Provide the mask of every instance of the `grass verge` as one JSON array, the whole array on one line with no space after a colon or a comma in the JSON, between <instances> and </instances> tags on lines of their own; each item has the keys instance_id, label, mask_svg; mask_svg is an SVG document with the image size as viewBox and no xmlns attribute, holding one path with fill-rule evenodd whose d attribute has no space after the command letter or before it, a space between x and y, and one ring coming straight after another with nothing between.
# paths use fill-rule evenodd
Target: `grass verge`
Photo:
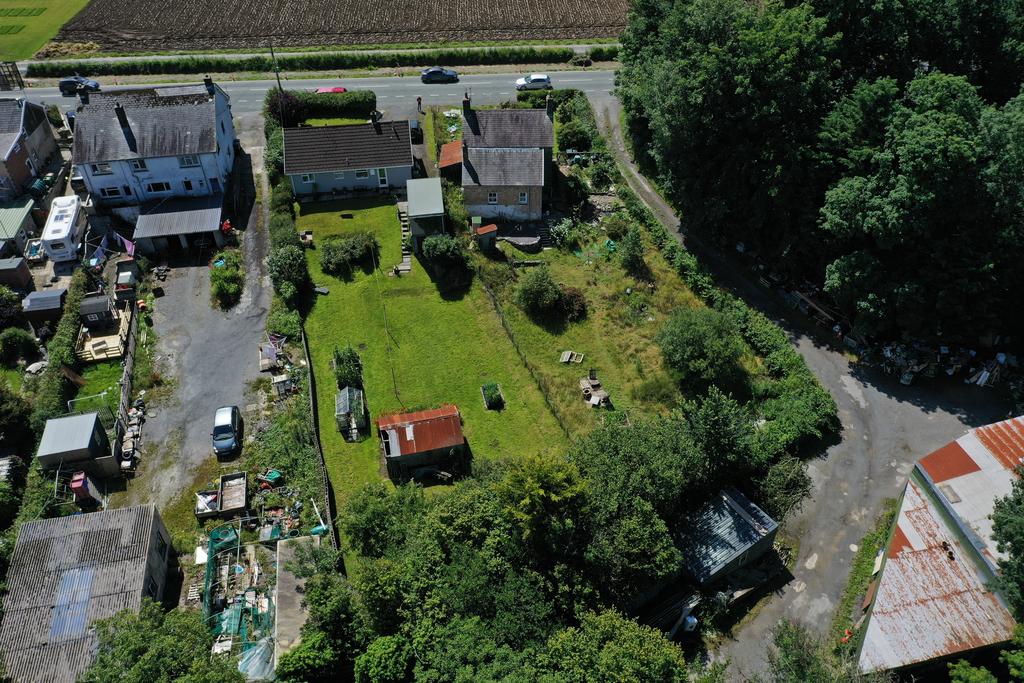
<instances>
[{"instance_id":1,"label":"grass verge","mask_svg":"<svg viewBox=\"0 0 1024 683\"><path fill-rule=\"evenodd\" d=\"M50 0L16 0L14 7L9 0L0 3L0 61L14 61L30 58L47 42L55 36L62 25L68 21L86 5L89 0L61 0L57 2Z\"/></svg>"},{"instance_id":2,"label":"grass verge","mask_svg":"<svg viewBox=\"0 0 1024 683\"><path fill-rule=\"evenodd\" d=\"M305 322L317 384L318 408L323 449L338 508L361 484L378 479L381 466L377 440L371 436L358 443L347 443L334 427L334 398L336 391L330 364L334 347L350 344L361 354L367 403L371 418L389 412L455 403L463 414L465 434L474 458L520 457L526 453L567 446L566 439L504 333L483 290L475 284L466 293L442 295L419 263L414 261L413 272L398 278L386 274L401 258L401 235L394 201L382 198L299 205L297 229L313 231L315 245L328 236L363 231L374 233L381 245L379 267L370 273L359 271L348 282L322 273L317 250L308 251L309 270L315 284L329 286L330 294L317 297ZM500 383L508 404L503 411L487 411L479 387L490 380Z\"/></svg>"}]
</instances>

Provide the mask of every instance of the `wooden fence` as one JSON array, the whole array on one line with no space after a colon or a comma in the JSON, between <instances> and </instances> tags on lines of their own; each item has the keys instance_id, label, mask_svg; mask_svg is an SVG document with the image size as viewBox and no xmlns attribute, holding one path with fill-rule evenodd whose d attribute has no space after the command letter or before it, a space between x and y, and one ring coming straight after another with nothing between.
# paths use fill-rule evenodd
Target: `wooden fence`
<instances>
[{"instance_id":1,"label":"wooden fence","mask_svg":"<svg viewBox=\"0 0 1024 683\"><path fill-rule=\"evenodd\" d=\"M323 509L330 532L330 537L334 548L340 547L340 541L334 521L336 512L331 493L331 485L326 470L326 466L319 432L320 430L316 394L316 382L307 338L303 329L302 334L302 342L308 373L308 384L309 400L312 419L314 441L319 460L318 464L322 482L322 488L324 496L323 503Z\"/></svg>"}]
</instances>

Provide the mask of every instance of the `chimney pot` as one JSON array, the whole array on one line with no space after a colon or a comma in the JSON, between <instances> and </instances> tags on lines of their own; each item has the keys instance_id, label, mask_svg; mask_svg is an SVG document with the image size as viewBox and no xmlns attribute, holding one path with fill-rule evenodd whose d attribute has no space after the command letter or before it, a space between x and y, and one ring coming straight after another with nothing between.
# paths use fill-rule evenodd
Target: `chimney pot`
<instances>
[{"instance_id":1,"label":"chimney pot","mask_svg":"<svg viewBox=\"0 0 1024 683\"><path fill-rule=\"evenodd\" d=\"M471 103L471 99L468 91L464 92L464 97L462 101L462 105L463 113L467 115L472 111Z\"/></svg>"},{"instance_id":2,"label":"chimney pot","mask_svg":"<svg viewBox=\"0 0 1024 683\"><path fill-rule=\"evenodd\" d=\"M89 91L83 86L79 84L77 90L80 100L83 105L89 103Z\"/></svg>"},{"instance_id":3,"label":"chimney pot","mask_svg":"<svg viewBox=\"0 0 1024 683\"><path fill-rule=\"evenodd\" d=\"M130 128L128 121L124 108L119 102L115 102L114 109L119 122L122 128Z\"/></svg>"},{"instance_id":4,"label":"chimney pot","mask_svg":"<svg viewBox=\"0 0 1024 683\"><path fill-rule=\"evenodd\" d=\"M207 89L210 94L214 94L214 85L212 77L208 74L204 77L203 82Z\"/></svg>"}]
</instances>

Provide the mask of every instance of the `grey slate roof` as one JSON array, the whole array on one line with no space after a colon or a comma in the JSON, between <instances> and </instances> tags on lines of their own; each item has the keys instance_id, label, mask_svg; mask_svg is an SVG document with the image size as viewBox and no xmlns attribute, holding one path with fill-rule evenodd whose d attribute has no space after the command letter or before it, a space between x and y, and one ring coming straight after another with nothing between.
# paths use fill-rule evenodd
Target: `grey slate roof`
<instances>
[{"instance_id":1,"label":"grey slate roof","mask_svg":"<svg viewBox=\"0 0 1024 683\"><path fill-rule=\"evenodd\" d=\"M409 179L406 184L408 204L408 218L423 218L443 215L444 211L443 199L440 178L433 178Z\"/></svg>"},{"instance_id":2,"label":"grey slate roof","mask_svg":"<svg viewBox=\"0 0 1024 683\"><path fill-rule=\"evenodd\" d=\"M216 152L216 99L203 84L193 85L117 90L89 95L89 104L79 106L76 116L73 149L73 163L81 164L140 158L175 156ZM124 107L135 149L119 122L114 107L118 102Z\"/></svg>"},{"instance_id":3,"label":"grey slate roof","mask_svg":"<svg viewBox=\"0 0 1024 683\"><path fill-rule=\"evenodd\" d=\"M378 168L407 167L412 165L412 148L408 121L385 121L376 126L370 123L350 125L314 127L288 128L284 129L284 173L290 175L308 173L355 170Z\"/></svg>"},{"instance_id":4,"label":"grey slate roof","mask_svg":"<svg viewBox=\"0 0 1024 683\"><path fill-rule=\"evenodd\" d=\"M24 257L10 257L8 258L0 258L0 271L12 270L16 270L20 268L24 262Z\"/></svg>"},{"instance_id":5,"label":"grey slate roof","mask_svg":"<svg viewBox=\"0 0 1024 683\"><path fill-rule=\"evenodd\" d=\"M98 294L99 295L87 296L82 299L80 306L80 315L86 315L100 313L104 313L109 310L112 306L111 300L106 295Z\"/></svg>"},{"instance_id":6,"label":"grey slate roof","mask_svg":"<svg viewBox=\"0 0 1024 683\"><path fill-rule=\"evenodd\" d=\"M521 149L507 148L470 148L465 151L462 173L462 187L485 186L489 187L500 186L540 187L544 185L544 151L538 148Z\"/></svg>"},{"instance_id":7,"label":"grey slate roof","mask_svg":"<svg viewBox=\"0 0 1024 683\"><path fill-rule=\"evenodd\" d=\"M173 198L148 202L142 206L133 235L133 239L161 237L207 232L218 230L220 226L220 219L223 202L223 194L215 193L208 196Z\"/></svg>"},{"instance_id":8,"label":"grey slate roof","mask_svg":"<svg viewBox=\"0 0 1024 683\"><path fill-rule=\"evenodd\" d=\"M0 99L0 158L3 158L19 136L22 128L22 103L17 99L16 98Z\"/></svg>"},{"instance_id":9,"label":"grey slate roof","mask_svg":"<svg viewBox=\"0 0 1024 683\"><path fill-rule=\"evenodd\" d=\"M6 662L6 675L20 683L73 683L90 663L97 638L90 628L96 621L111 616L124 609L139 609L143 592L148 552L157 514L154 506L148 505L28 522L21 527L7 576L9 591L4 599L4 617L0 633L0 649Z\"/></svg>"},{"instance_id":10,"label":"grey slate roof","mask_svg":"<svg viewBox=\"0 0 1024 683\"><path fill-rule=\"evenodd\" d=\"M479 148L526 147L549 148L553 147L554 141L553 123L544 109L498 109L496 110L471 110L467 116L464 112L462 135L468 148Z\"/></svg>"},{"instance_id":11,"label":"grey slate roof","mask_svg":"<svg viewBox=\"0 0 1024 683\"><path fill-rule=\"evenodd\" d=\"M703 583L778 527L777 523L742 494L733 488L727 488L721 491L692 517L681 537L680 548L686 568L699 582Z\"/></svg>"}]
</instances>

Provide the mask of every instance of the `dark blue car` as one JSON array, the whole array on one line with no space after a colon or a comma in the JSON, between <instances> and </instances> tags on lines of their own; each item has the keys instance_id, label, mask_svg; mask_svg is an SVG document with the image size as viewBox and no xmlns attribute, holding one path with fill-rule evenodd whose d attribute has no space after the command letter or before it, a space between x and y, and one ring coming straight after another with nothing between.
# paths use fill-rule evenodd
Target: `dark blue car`
<instances>
[{"instance_id":1,"label":"dark blue car","mask_svg":"<svg viewBox=\"0 0 1024 683\"><path fill-rule=\"evenodd\" d=\"M421 73L421 81L424 83L451 83L458 82L459 78L457 72L453 70L436 66L425 69Z\"/></svg>"},{"instance_id":2,"label":"dark blue car","mask_svg":"<svg viewBox=\"0 0 1024 683\"><path fill-rule=\"evenodd\" d=\"M242 421L239 409L235 406L226 406L220 408L216 411L213 430L211 434L214 452L218 456L227 456L236 452L240 449L242 441Z\"/></svg>"},{"instance_id":3,"label":"dark blue car","mask_svg":"<svg viewBox=\"0 0 1024 683\"><path fill-rule=\"evenodd\" d=\"M97 81L77 75L61 78L58 85L62 95L66 97L71 97L77 94L78 88L82 87L89 91L96 92L100 90L100 85Z\"/></svg>"}]
</instances>

